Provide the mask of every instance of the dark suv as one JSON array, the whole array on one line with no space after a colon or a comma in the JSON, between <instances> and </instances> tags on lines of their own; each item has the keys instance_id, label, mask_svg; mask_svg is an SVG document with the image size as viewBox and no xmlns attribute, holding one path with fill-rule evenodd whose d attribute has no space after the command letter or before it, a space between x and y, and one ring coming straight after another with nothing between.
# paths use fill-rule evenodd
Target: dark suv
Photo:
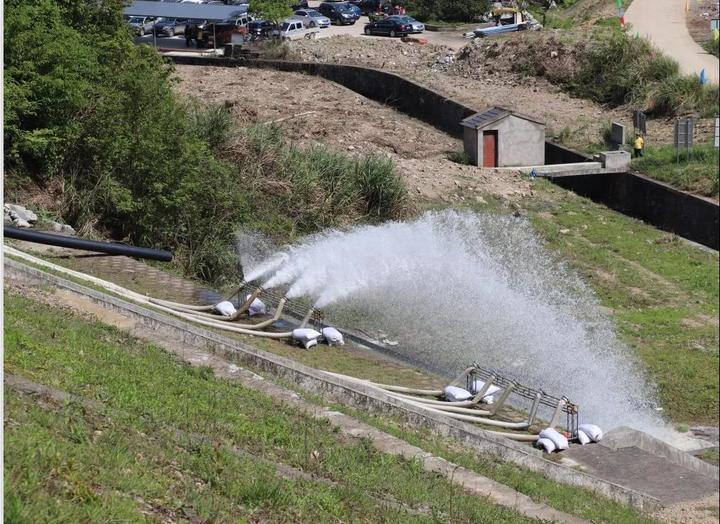
<instances>
[{"instance_id":1,"label":"dark suv","mask_svg":"<svg viewBox=\"0 0 720 524\"><path fill-rule=\"evenodd\" d=\"M334 2L322 2L317 10L322 14L330 19L332 23L343 25L353 25L359 18L350 8L347 4Z\"/></svg>"}]
</instances>

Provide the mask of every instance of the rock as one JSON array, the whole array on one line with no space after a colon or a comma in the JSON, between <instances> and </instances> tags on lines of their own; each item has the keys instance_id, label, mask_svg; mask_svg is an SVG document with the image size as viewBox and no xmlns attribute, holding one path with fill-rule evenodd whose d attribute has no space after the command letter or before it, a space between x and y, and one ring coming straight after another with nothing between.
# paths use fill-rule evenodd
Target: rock
<instances>
[{"instance_id":1,"label":"rock","mask_svg":"<svg viewBox=\"0 0 720 524\"><path fill-rule=\"evenodd\" d=\"M565 235L570 233L570 229L562 229L558 232L561 234Z\"/></svg>"},{"instance_id":2,"label":"rock","mask_svg":"<svg viewBox=\"0 0 720 524\"><path fill-rule=\"evenodd\" d=\"M354 151L355 150L355 146L351 145L350 145L346 148L350 151Z\"/></svg>"},{"instance_id":3,"label":"rock","mask_svg":"<svg viewBox=\"0 0 720 524\"><path fill-rule=\"evenodd\" d=\"M14 204L5 204L4 208L10 212L10 216L14 218L12 213L18 218L28 222L34 222L38 219L37 215L33 212L20 205Z\"/></svg>"},{"instance_id":4,"label":"rock","mask_svg":"<svg viewBox=\"0 0 720 524\"><path fill-rule=\"evenodd\" d=\"M56 222L52 222L53 231L63 234L71 235L75 235L77 233L72 226Z\"/></svg>"},{"instance_id":5,"label":"rock","mask_svg":"<svg viewBox=\"0 0 720 524\"><path fill-rule=\"evenodd\" d=\"M31 224L27 221L21 218L16 218L13 222L16 227L21 228L32 228Z\"/></svg>"},{"instance_id":6,"label":"rock","mask_svg":"<svg viewBox=\"0 0 720 524\"><path fill-rule=\"evenodd\" d=\"M487 204L487 201L481 196L476 196L475 199L477 203L483 204Z\"/></svg>"}]
</instances>

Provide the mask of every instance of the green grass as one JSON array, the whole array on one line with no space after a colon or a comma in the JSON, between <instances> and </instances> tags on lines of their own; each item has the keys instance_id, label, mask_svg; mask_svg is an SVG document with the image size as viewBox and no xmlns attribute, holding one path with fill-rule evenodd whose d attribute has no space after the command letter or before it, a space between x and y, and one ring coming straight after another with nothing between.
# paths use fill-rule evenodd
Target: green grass
<instances>
[{"instance_id":1,"label":"green grass","mask_svg":"<svg viewBox=\"0 0 720 524\"><path fill-rule=\"evenodd\" d=\"M621 336L630 346L658 386L661 404L667 417L675 423L717 423L719 386L718 381L718 255L690 246L678 238L551 185L547 180L535 180L534 185L537 199L528 203L528 210L534 227L547 242L549 248L558 251L571 267L577 270L596 292L603 306L609 308Z\"/></svg>"},{"instance_id":2,"label":"green grass","mask_svg":"<svg viewBox=\"0 0 720 524\"><path fill-rule=\"evenodd\" d=\"M423 472L418 463L379 453L363 441L343 441L328 422L303 416L281 402L235 384L214 378L209 368L193 368L178 363L159 348L145 345L118 330L6 293L5 370L100 403L97 411L70 404L57 405L6 392L5 467L6 514L11 521L144 521L142 510L174 520L196 518L215 521L324 522L351 521L424 522L529 522L518 514L495 506L480 498L467 496L442 478ZM317 482L279 480L266 465L232 454L229 443L257 456L288 465L339 484L331 486ZM427 512L427 516L411 515L383 503L382 499ZM207 444L189 441L182 431L203 435Z\"/></svg>"},{"instance_id":3,"label":"green grass","mask_svg":"<svg viewBox=\"0 0 720 524\"><path fill-rule=\"evenodd\" d=\"M655 522L632 508L604 498L582 489L556 483L536 473L509 462L504 462L492 456L479 454L458 445L448 444L447 439L441 439L426 430L418 429L391 419L334 404L333 409L344 412L384 431L445 459L502 483L530 497L535 501L544 503L556 508L596 523L629 524Z\"/></svg>"},{"instance_id":4,"label":"green grass","mask_svg":"<svg viewBox=\"0 0 720 524\"><path fill-rule=\"evenodd\" d=\"M720 465L720 449L716 447L716 448L711 449L702 453L698 457L705 461L715 465Z\"/></svg>"},{"instance_id":5,"label":"green grass","mask_svg":"<svg viewBox=\"0 0 720 524\"><path fill-rule=\"evenodd\" d=\"M718 197L719 191L720 163L720 157L717 150L710 144L703 144L691 148L690 151L684 150L677 154L674 146L648 146L644 153L644 157L632 159L632 168L655 179L665 182L678 188L705 196Z\"/></svg>"},{"instance_id":6,"label":"green grass","mask_svg":"<svg viewBox=\"0 0 720 524\"><path fill-rule=\"evenodd\" d=\"M705 42L702 46L707 52L717 57L720 57L720 40L712 40Z\"/></svg>"}]
</instances>

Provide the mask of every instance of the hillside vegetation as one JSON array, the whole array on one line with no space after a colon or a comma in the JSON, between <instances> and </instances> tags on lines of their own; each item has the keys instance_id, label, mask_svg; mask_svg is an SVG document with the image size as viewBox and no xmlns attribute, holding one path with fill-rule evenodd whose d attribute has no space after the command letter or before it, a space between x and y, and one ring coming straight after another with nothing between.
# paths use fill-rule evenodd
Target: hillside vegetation
<instances>
[{"instance_id":1,"label":"hillside vegetation","mask_svg":"<svg viewBox=\"0 0 720 524\"><path fill-rule=\"evenodd\" d=\"M6 199L25 191L47 193L54 187L54 212L85 234L96 232L136 244L172 249L184 271L214 281L237 262L230 247L233 232L242 224L266 223L267 216L278 217L271 231L285 239L348 220L377 219L400 216L405 208L405 191L392 163L383 158L349 158L317 148L309 152L286 147L277 131L235 130L225 109L176 98L172 88L172 70L149 46L135 46L121 15L120 2L79 3L68 0L15 0L5 3L5 136ZM37 31L37 21L42 19L45 30ZM274 182L262 178L277 172Z\"/></svg>"},{"instance_id":2,"label":"hillside vegetation","mask_svg":"<svg viewBox=\"0 0 720 524\"><path fill-rule=\"evenodd\" d=\"M575 96L592 100L613 107L626 105L643 110L651 117L675 116L693 114L702 117L712 117L718 113L719 93L718 86L699 84L697 77L680 75L678 63L657 51L645 38L633 36L617 27L596 27L586 31L568 31L560 33L545 32L513 36L505 40L485 41L465 48L456 67L465 70L469 64L480 64L489 61L506 64L510 71L544 78Z\"/></svg>"}]
</instances>

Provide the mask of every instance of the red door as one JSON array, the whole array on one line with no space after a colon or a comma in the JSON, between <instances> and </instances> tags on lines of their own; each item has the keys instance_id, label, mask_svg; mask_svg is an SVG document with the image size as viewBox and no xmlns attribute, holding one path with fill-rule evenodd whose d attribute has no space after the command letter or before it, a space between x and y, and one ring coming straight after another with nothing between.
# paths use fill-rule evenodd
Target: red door
<instances>
[{"instance_id":1,"label":"red door","mask_svg":"<svg viewBox=\"0 0 720 524\"><path fill-rule=\"evenodd\" d=\"M497 167L498 155L497 145L498 133L497 131L483 131L483 167Z\"/></svg>"}]
</instances>

